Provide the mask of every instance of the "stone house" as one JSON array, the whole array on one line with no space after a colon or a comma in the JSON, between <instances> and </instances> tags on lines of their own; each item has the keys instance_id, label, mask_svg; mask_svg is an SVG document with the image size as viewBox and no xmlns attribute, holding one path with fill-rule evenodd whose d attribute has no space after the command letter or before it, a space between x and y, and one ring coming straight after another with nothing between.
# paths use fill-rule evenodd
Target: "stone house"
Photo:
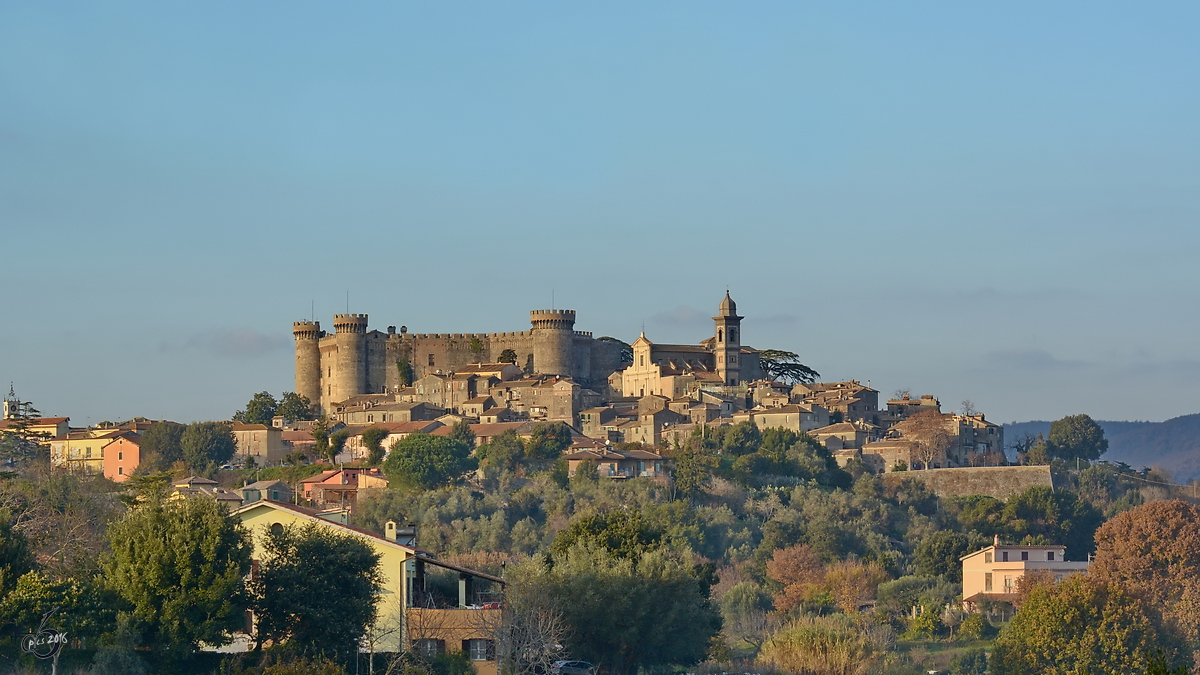
<instances>
[{"instance_id":1,"label":"stone house","mask_svg":"<svg viewBox=\"0 0 1200 675\"><path fill-rule=\"evenodd\" d=\"M290 450L283 438L283 429L273 425L257 424L249 424L234 422L231 426L237 446L237 454L243 458L253 457L258 465L281 462Z\"/></svg>"},{"instance_id":2,"label":"stone house","mask_svg":"<svg viewBox=\"0 0 1200 675\"><path fill-rule=\"evenodd\" d=\"M244 504L249 504L253 502L265 499L281 502L290 502L294 494L293 489L286 483L280 480L265 480L251 483L236 491L241 495Z\"/></svg>"},{"instance_id":3,"label":"stone house","mask_svg":"<svg viewBox=\"0 0 1200 675\"><path fill-rule=\"evenodd\" d=\"M610 447L581 449L564 456L568 463L569 475L574 476L581 462L590 462L595 464L598 476L603 478L624 479L643 477L664 480L668 477L664 467L664 460L661 455L642 449L619 451Z\"/></svg>"},{"instance_id":4,"label":"stone house","mask_svg":"<svg viewBox=\"0 0 1200 675\"><path fill-rule=\"evenodd\" d=\"M829 425L829 412L820 406L803 404L790 404L782 406L769 408L758 408L732 414L734 423L747 421L751 422L760 429L775 428L781 428L791 430L797 433L803 433Z\"/></svg>"}]
</instances>

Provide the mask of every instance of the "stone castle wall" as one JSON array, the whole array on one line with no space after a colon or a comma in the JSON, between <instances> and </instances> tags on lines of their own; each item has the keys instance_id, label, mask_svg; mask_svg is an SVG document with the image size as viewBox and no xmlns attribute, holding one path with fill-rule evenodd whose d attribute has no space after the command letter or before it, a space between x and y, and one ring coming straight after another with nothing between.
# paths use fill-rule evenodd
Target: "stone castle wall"
<instances>
[{"instance_id":1,"label":"stone castle wall","mask_svg":"<svg viewBox=\"0 0 1200 675\"><path fill-rule=\"evenodd\" d=\"M1000 467L983 467L951 468L885 473L882 478L885 484L890 486L907 479L916 479L924 482L931 492L943 497L954 497L976 495L984 495L1004 500L1029 488L1037 486L1054 487L1049 466L1004 466Z\"/></svg>"},{"instance_id":2,"label":"stone castle wall","mask_svg":"<svg viewBox=\"0 0 1200 675\"><path fill-rule=\"evenodd\" d=\"M604 386L609 375L621 366L620 345L595 340L591 333L573 330L575 312L568 310L535 310L531 315L532 329L525 331L488 333L421 333L366 331L366 315L336 315L336 334L325 334L316 322L295 322L293 328L296 344L296 390L328 411L332 404L358 394L393 391L400 386L398 361L406 360L411 364L415 380L430 374L447 374L472 364L498 362L504 350L513 350L518 367L542 374L569 376L587 386Z\"/></svg>"}]
</instances>

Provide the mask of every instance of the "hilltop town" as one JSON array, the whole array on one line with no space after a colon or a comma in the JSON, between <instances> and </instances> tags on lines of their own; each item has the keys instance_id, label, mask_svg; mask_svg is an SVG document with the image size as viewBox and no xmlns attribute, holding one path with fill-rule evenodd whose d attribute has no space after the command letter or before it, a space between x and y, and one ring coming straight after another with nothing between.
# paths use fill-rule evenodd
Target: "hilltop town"
<instances>
[{"instance_id":1,"label":"hilltop town","mask_svg":"<svg viewBox=\"0 0 1200 675\"><path fill-rule=\"evenodd\" d=\"M690 344L655 343L644 332L630 343L577 330L574 310L534 310L528 332L456 334L369 330L367 314L336 314L331 335L315 321L294 322L295 392L256 394L228 420L184 424L141 418L74 428L67 417L45 417L10 389L0 422L0 448L13 471L0 496L18 506L8 537L34 552L15 564L23 584L69 583L116 594L115 604L81 605L82 591L54 590L88 619L72 630L102 635L115 646L94 657L168 663L136 651L94 622L117 614L139 622L138 639L186 640L193 656L268 652L312 668L404 667L434 674L574 673L564 663L621 674L668 666L772 668L785 672L844 672L835 656L804 656L820 634L854 646L845 657L896 675L941 668L956 673L1023 672L1022 650L1035 641L1021 608L1088 591L1081 578L1121 581L1112 524L1199 517L1193 486L1173 486L1168 475L1100 462L1108 444L1100 427L1084 414L1057 420L1046 437L1010 439L969 402L949 412L934 395L897 392L884 400L868 381L826 382L795 353L749 346L735 300L727 293L717 304L711 333ZM158 614L136 609L195 594L238 597L238 603L209 607L224 619L169 638ZM185 572L137 542L186 539L198 522L212 536L195 541L227 571ZM1180 664L1194 623L1174 607L1145 619L1170 637L1162 664ZM176 586L134 581L132 570L148 565L163 579L180 573ZM1145 660L1157 638L1147 628L1129 657ZM72 516L70 534L56 533L57 513L104 515ZM313 661L313 645L328 638L334 646ZM633 640L616 627L639 616ZM1096 627L1064 623L1058 630L1072 634ZM326 616L332 607L342 617L335 632ZM70 489L46 491L52 481L67 481Z\"/></svg>"}]
</instances>

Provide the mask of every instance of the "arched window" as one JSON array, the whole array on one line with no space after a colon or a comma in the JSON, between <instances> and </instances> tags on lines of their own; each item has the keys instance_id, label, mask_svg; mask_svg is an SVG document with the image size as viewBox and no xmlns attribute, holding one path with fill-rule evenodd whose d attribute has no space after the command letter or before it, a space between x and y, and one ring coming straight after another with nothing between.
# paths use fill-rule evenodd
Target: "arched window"
<instances>
[{"instance_id":1,"label":"arched window","mask_svg":"<svg viewBox=\"0 0 1200 675\"><path fill-rule=\"evenodd\" d=\"M733 328L729 328L729 342L737 342L737 329Z\"/></svg>"},{"instance_id":2,"label":"arched window","mask_svg":"<svg viewBox=\"0 0 1200 675\"><path fill-rule=\"evenodd\" d=\"M723 330L719 329L718 330L718 342L722 342L724 341L723 336Z\"/></svg>"}]
</instances>

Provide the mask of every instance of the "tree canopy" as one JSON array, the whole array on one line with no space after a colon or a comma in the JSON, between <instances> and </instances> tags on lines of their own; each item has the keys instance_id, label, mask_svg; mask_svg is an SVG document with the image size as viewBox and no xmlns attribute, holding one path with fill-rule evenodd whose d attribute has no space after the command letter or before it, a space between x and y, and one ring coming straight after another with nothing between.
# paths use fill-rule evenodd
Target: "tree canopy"
<instances>
[{"instance_id":1,"label":"tree canopy","mask_svg":"<svg viewBox=\"0 0 1200 675\"><path fill-rule=\"evenodd\" d=\"M790 384L815 382L820 376L818 372L799 362L799 356L793 352L781 350L766 349L758 352L760 367L768 379L780 381Z\"/></svg>"},{"instance_id":2,"label":"tree canopy","mask_svg":"<svg viewBox=\"0 0 1200 675\"><path fill-rule=\"evenodd\" d=\"M195 470L204 470L205 468L223 464L231 459L238 449L232 430L227 424L219 422L197 422L187 426L180 438L180 446L184 461Z\"/></svg>"},{"instance_id":3,"label":"tree canopy","mask_svg":"<svg viewBox=\"0 0 1200 675\"><path fill-rule=\"evenodd\" d=\"M1200 643L1200 553L1200 507L1180 500L1150 502L1116 515L1097 530L1095 559L1089 570L1089 576L1117 585L1143 601L1161 626L1181 633L1194 642Z\"/></svg>"},{"instance_id":4,"label":"tree canopy","mask_svg":"<svg viewBox=\"0 0 1200 675\"><path fill-rule=\"evenodd\" d=\"M266 533L262 545L265 554L255 578L250 582L251 606L257 619L258 649L267 640L286 642L302 651L330 651L343 656L354 651L359 638L375 618L382 577L378 554L360 538L336 532L315 522L302 526L290 526ZM336 589L335 593L314 593L314 589Z\"/></svg>"},{"instance_id":5,"label":"tree canopy","mask_svg":"<svg viewBox=\"0 0 1200 675\"><path fill-rule=\"evenodd\" d=\"M142 461L139 465L139 473L143 473L167 469L177 462L183 460L182 437L186 428L185 425L167 421L159 421L151 424L142 434L140 440L140 449L142 456Z\"/></svg>"},{"instance_id":6,"label":"tree canopy","mask_svg":"<svg viewBox=\"0 0 1200 675\"><path fill-rule=\"evenodd\" d=\"M1162 650L1170 665L1183 663L1183 654L1178 641L1157 631L1140 602L1118 586L1084 575L1073 575L1060 584L1039 586L1031 591L1028 599L997 640L989 671L996 675L1024 675L1028 673L1051 675L1076 675L1084 673L1126 673L1147 672L1148 665Z\"/></svg>"},{"instance_id":7,"label":"tree canopy","mask_svg":"<svg viewBox=\"0 0 1200 675\"><path fill-rule=\"evenodd\" d=\"M165 649L195 649L201 643L219 646L230 642L230 633L244 625L245 598L243 579L250 567L250 545L245 530L212 499L184 499L160 504L149 504L133 510L109 527L107 537L112 551L103 562L105 583L124 600L124 611L134 620L146 644Z\"/></svg>"},{"instance_id":8,"label":"tree canopy","mask_svg":"<svg viewBox=\"0 0 1200 675\"><path fill-rule=\"evenodd\" d=\"M252 396L246 407L236 412L233 416L233 420L249 424L261 424L270 425L273 417L277 414L278 403L268 391L262 391Z\"/></svg>"},{"instance_id":9,"label":"tree canopy","mask_svg":"<svg viewBox=\"0 0 1200 675\"><path fill-rule=\"evenodd\" d=\"M410 489L433 489L452 483L476 467L476 461L471 455L471 449L466 444L447 437L435 436L428 434L414 433L393 444L383 466L387 478L398 486Z\"/></svg>"},{"instance_id":10,"label":"tree canopy","mask_svg":"<svg viewBox=\"0 0 1200 675\"><path fill-rule=\"evenodd\" d=\"M1050 457L1066 460L1079 460L1096 461L1108 450L1108 442L1100 425L1086 414L1066 416L1052 423L1046 443L1046 450Z\"/></svg>"},{"instance_id":11,"label":"tree canopy","mask_svg":"<svg viewBox=\"0 0 1200 675\"><path fill-rule=\"evenodd\" d=\"M691 664L702 660L721 625L720 613L709 598L707 580L696 577L696 569L661 547L632 558L619 556L594 542L580 541L555 556L550 566L535 560L538 582L551 590L554 596L562 598L561 611L569 627L566 638L569 655L596 663L605 671L623 675L631 675L639 669Z\"/></svg>"}]
</instances>

